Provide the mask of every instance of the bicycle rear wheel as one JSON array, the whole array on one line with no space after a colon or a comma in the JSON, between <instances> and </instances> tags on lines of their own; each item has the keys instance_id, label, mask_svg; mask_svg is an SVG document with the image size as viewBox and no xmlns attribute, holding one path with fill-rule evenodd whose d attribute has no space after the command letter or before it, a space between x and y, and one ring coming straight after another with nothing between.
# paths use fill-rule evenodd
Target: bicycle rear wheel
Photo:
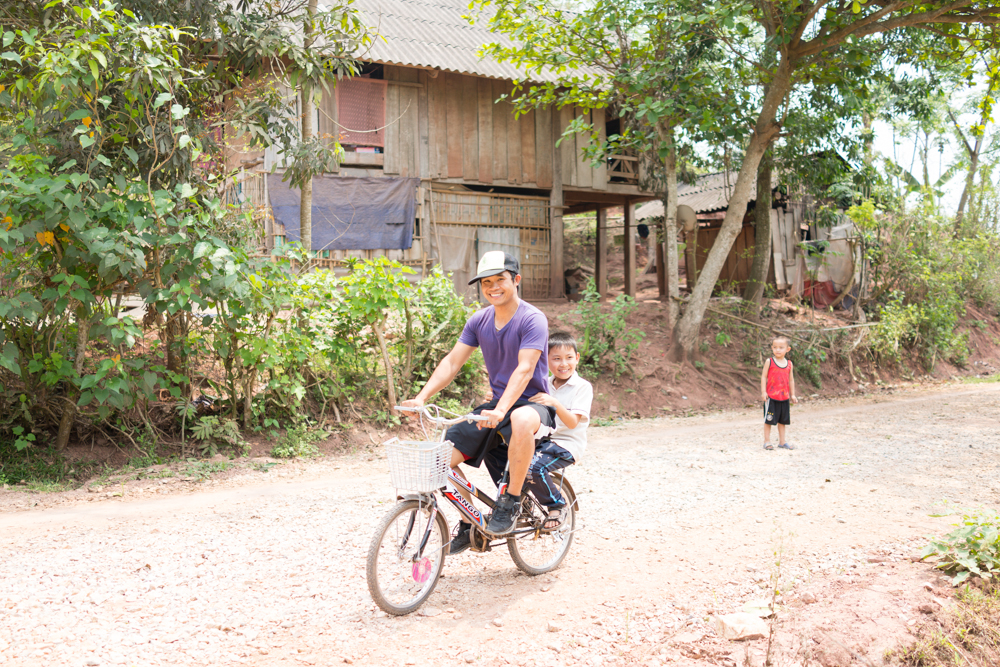
<instances>
[{"instance_id":1,"label":"bicycle rear wheel","mask_svg":"<svg viewBox=\"0 0 1000 667\"><path fill-rule=\"evenodd\" d=\"M564 513L564 521L560 528L551 532L541 532L537 530L508 538L507 543L511 557L518 569L529 575L539 575L553 570L559 566L568 552L572 542L576 519L577 503L575 494L569 483L561 475L553 474L551 479L560 488L567 503ZM546 511L535 502L531 502L529 511L519 517L515 530L522 530L532 527L539 528L547 515Z\"/></svg>"},{"instance_id":2,"label":"bicycle rear wheel","mask_svg":"<svg viewBox=\"0 0 1000 667\"><path fill-rule=\"evenodd\" d=\"M432 516L430 507L415 500L398 503L379 523L368 552L366 574L369 591L376 604L389 615L404 615L415 611L432 593L441 574L445 558L444 550L450 539L446 521L439 511L433 519L427 542L419 559L415 558Z\"/></svg>"}]
</instances>

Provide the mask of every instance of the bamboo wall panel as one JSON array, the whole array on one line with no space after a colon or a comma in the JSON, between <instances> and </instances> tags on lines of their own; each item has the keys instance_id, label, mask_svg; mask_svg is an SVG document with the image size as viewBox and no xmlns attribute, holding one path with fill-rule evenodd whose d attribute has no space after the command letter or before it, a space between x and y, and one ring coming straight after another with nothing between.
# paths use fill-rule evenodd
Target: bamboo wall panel
<instances>
[{"instance_id":1,"label":"bamboo wall panel","mask_svg":"<svg viewBox=\"0 0 1000 667\"><path fill-rule=\"evenodd\" d=\"M473 270L478 257L490 247L500 246L518 256L522 271L522 297L529 299L545 298L549 295L550 276L550 208L547 198L505 196L475 193L432 191L435 222L445 236L449 228L465 228L472 227L476 229L475 250L472 254L470 270Z\"/></svg>"}]
</instances>

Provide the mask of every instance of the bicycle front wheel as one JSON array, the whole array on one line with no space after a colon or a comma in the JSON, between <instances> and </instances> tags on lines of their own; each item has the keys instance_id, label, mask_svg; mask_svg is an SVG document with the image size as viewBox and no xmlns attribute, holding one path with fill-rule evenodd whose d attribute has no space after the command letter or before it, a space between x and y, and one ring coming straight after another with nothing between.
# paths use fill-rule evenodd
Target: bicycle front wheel
<instances>
[{"instance_id":1,"label":"bicycle front wheel","mask_svg":"<svg viewBox=\"0 0 1000 667\"><path fill-rule=\"evenodd\" d=\"M368 588L375 603L388 614L403 615L413 612L431 595L441 575L445 558L444 550L450 539L446 521L439 511L432 517L431 507L414 499L398 503L379 523L369 549L366 570ZM426 534L428 538L421 551L421 544Z\"/></svg>"},{"instance_id":2,"label":"bicycle front wheel","mask_svg":"<svg viewBox=\"0 0 1000 667\"><path fill-rule=\"evenodd\" d=\"M572 542L575 528L577 509L577 502L575 494L569 483L560 475L552 475L553 482L558 485L567 503L564 513L564 520L559 529L549 532L538 531L548 513L535 502L530 502L530 509L523 511L514 530L524 530L533 526L536 530L508 538L507 544L510 555L518 569L529 575L539 575L553 570L559 566L568 552Z\"/></svg>"}]
</instances>

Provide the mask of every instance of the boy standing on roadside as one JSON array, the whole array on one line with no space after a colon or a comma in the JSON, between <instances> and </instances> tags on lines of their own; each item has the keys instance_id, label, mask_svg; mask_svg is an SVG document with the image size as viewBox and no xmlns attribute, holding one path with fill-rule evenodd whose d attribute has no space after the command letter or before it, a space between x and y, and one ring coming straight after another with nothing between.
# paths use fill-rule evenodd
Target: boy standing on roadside
<instances>
[{"instance_id":1,"label":"boy standing on roadside","mask_svg":"<svg viewBox=\"0 0 1000 667\"><path fill-rule=\"evenodd\" d=\"M569 333L555 332L548 337L548 368L552 375L548 379L548 392L535 394L529 401L556 409L556 429L548 441L543 441L537 446L526 481L526 487L530 489L536 498L548 511L548 518L542 527L546 530L557 530L564 522L566 502L557 485L552 483L549 473L579 462L586 448L587 442L586 434L593 397L593 385L577 374L576 370L580 357L575 339Z\"/></svg>"},{"instance_id":2,"label":"boy standing on roadside","mask_svg":"<svg viewBox=\"0 0 1000 667\"><path fill-rule=\"evenodd\" d=\"M773 356L764 362L761 378L761 393L764 404L764 450L773 450L774 446L770 443L771 425L778 424L779 448L792 450L796 448L786 441L786 425L790 425L790 402L798 403L796 396L792 362L785 357L790 350L789 338L779 335L772 340L771 347Z\"/></svg>"}]
</instances>

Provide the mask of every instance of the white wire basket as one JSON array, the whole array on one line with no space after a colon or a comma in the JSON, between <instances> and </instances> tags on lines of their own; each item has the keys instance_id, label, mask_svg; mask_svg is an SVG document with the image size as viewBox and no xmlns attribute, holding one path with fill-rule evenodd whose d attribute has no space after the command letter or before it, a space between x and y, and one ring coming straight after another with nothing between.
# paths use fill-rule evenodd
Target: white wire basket
<instances>
[{"instance_id":1,"label":"white wire basket","mask_svg":"<svg viewBox=\"0 0 1000 667\"><path fill-rule=\"evenodd\" d=\"M430 492L445 487L448 475L452 447L452 442L414 441L402 441L396 437L384 443L389 464L390 474L393 486L397 489L418 492Z\"/></svg>"}]
</instances>

